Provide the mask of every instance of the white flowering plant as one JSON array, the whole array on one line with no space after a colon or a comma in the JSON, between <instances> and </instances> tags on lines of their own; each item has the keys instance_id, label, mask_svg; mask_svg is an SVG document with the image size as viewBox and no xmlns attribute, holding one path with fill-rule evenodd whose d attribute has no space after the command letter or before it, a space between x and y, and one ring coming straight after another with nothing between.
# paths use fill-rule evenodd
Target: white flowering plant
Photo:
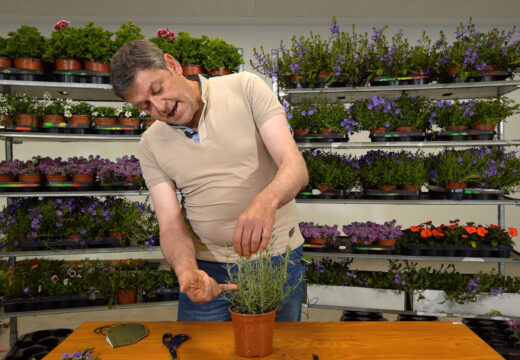
<instances>
[{"instance_id":1,"label":"white flowering plant","mask_svg":"<svg viewBox=\"0 0 520 360\"><path fill-rule=\"evenodd\" d=\"M117 117L122 118L134 118L143 119L148 116L146 113L135 106L131 104L127 103L126 103L121 106L117 108L116 113L117 113Z\"/></svg>"}]
</instances>

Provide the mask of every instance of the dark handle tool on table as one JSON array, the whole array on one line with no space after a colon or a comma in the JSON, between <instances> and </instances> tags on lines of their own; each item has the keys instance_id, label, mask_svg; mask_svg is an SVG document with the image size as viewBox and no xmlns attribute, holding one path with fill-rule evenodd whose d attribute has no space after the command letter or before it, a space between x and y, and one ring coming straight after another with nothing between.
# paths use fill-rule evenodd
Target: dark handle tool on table
<instances>
[{"instance_id":1,"label":"dark handle tool on table","mask_svg":"<svg viewBox=\"0 0 520 360\"><path fill-rule=\"evenodd\" d=\"M179 334L173 335L170 333L165 333L163 336L163 344L169 349L172 359L173 360L178 360L177 356L176 349L184 342L190 338L187 334Z\"/></svg>"}]
</instances>

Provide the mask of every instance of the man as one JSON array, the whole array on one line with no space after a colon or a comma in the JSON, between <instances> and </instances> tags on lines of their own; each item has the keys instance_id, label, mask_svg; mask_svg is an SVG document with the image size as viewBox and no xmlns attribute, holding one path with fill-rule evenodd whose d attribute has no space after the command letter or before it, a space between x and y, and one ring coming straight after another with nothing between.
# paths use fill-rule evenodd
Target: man
<instances>
[{"instance_id":1,"label":"man","mask_svg":"<svg viewBox=\"0 0 520 360\"><path fill-rule=\"evenodd\" d=\"M182 76L182 66L170 55L164 54L153 44L142 39L125 44L114 56L111 65L111 81L116 94L158 120L143 134L140 144L140 163L156 212L160 229L161 248L166 259L176 272L180 285L178 321L213 321L230 320L227 303L219 296L223 290L234 290L236 285L226 284L227 274L223 263L235 261L238 255L249 257L267 248L273 236L272 250L275 255L283 254L289 244L293 263L288 271L291 276L290 283L296 283L304 274L304 267L301 261L303 239L298 227L294 197L307 182L308 177L305 163L289 131L283 108L265 83L255 75L246 72L208 79L201 77L191 80ZM303 282L281 306L276 320L294 321L300 319L303 288ZM176 193L178 187L182 196L182 210L179 205ZM287 234L295 227L293 238Z\"/></svg>"}]
</instances>

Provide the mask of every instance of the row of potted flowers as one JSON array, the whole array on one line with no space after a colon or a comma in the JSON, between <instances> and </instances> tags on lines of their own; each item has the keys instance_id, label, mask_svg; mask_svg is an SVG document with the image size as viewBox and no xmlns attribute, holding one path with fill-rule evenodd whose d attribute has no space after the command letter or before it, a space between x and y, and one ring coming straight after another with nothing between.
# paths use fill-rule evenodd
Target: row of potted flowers
<instances>
[{"instance_id":1,"label":"row of potted flowers","mask_svg":"<svg viewBox=\"0 0 520 360\"><path fill-rule=\"evenodd\" d=\"M97 106L84 102L76 102L69 99L51 99L50 93L45 92L41 101L35 97L22 93L17 93L13 95L6 95L0 94L0 125L16 125L34 127L50 127L65 123L80 125L89 126L93 123L97 126L109 126L114 125L135 126L139 126L142 122L144 126L149 126L153 121L148 115L136 107L128 103L122 105L117 107L109 106Z\"/></svg>"},{"instance_id":2,"label":"row of potted flowers","mask_svg":"<svg viewBox=\"0 0 520 360\"><path fill-rule=\"evenodd\" d=\"M47 157L34 157L30 160L22 161L17 159L11 160L4 160L0 162L0 182L12 182L16 180L20 182L33 182L42 183L44 179L46 183L72 181L84 183L94 183L96 180L103 184L107 184L124 181L140 186L144 186L139 160L133 155L118 158L114 161L102 158L98 155L90 155L87 157L80 156L70 157L65 161L60 157L55 158Z\"/></svg>"},{"instance_id":3,"label":"row of potted flowers","mask_svg":"<svg viewBox=\"0 0 520 360\"><path fill-rule=\"evenodd\" d=\"M396 98L376 96L356 101L349 108L339 101L332 102L326 99L317 98L305 100L298 104L291 107L285 105L289 123L296 134L303 135L310 133L322 133L333 132L341 134L352 134L359 131L382 132L387 131L424 132L431 131L434 127L442 131L460 129L494 130L496 124L519 112L520 106L510 99L505 97L490 99L478 99L469 101L451 100L430 100L424 97L416 97L404 95Z\"/></svg>"},{"instance_id":4,"label":"row of potted flowers","mask_svg":"<svg viewBox=\"0 0 520 360\"><path fill-rule=\"evenodd\" d=\"M387 272L372 272L350 269L352 259L336 260L326 258L313 261L306 267L307 295L310 306L314 304L396 310L408 310L482 315L494 311L506 316L519 316L518 301L520 294L520 278L492 273L464 274L458 272L453 264L434 269L430 267L417 268L417 263L405 264L391 262ZM406 307L405 300L406 293L412 297L411 309Z\"/></svg>"},{"instance_id":5,"label":"row of potted flowers","mask_svg":"<svg viewBox=\"0 0 520 360\"><path fill-rule=\"evenodd\" d=\"M376 245L375 250L386 250L379 246L386 246L388 250L397 250L404 254L416 255L477 256L498 256L499 252L493 254L492 251L504 250L508 256L514 242L512 238L518 236L518 230L514 227L503 228L499 224L479 225L472 222L461 224L459 219L449 221L448 225L442 224L436 226L429 221L405 229L400 225L396 225L396 219L381 224L370 221L362 222L355 222L342 226L342 234L336 225L322 225L311 222L300 222L299 226L306 243L304 246L311 251L357 251L361 249L366 250L368 245ZM476 251L486 250L488 252L482 255Z\"/></svg>"},{"instance_id":6,"label":"row of potted flowers","mask_svg":"<svg viewBox=\"0 0 520 360\"><path fill-rule=\"evenodd\" d=\"M82 70L82 59L85 70L109 73L109 63L113 55L121 46L130 41L146 38L141 32L141 28L132 21L121 24L118 30L114 32L105 29L90 22L83 27L73 27L68 20L62 20L55 24L54 29L49 39L42 35L35 26L23 25L15 31L10 31L7 38L0 37L0 67L10 67L13 58L15 67L39 71L43 69L41 60L50 63L55 63L56 70ZM243 63L241 55L235 46L228 43L219 37L211 38L205 35L199 38L190 36L188 32L181 32L177 34L167 29L159 29L155 37L147 39L154 43L166 53L173 55L183 66L197 64L200 70L195 73L211 72L218 74L222 74L225 68L227 73L237 71L239 66Z\"/></svg>"},{"instance_id":7,"label":"row of potted flowers","mask_svg":"<svg viewBox=\"0 0 520 360\"><path fill-rule=\"evenodd\" d=\"M65 249L74 248L128 246L147 248L151 251L152 245L158 245L157 239L159 233L157 220L155 214L147 200L143 202L133 201L123 198L108 197L104 200L92 197L71 197L69 198L47 198L43 199L31 198L18 199L7 205L0 211L0 250L6 251L51 249L58 248Z\"/></svg>"},{"instance_id":8,"label":"row of potted flowers","mask_svg":"<svg viewBox=\"0 0 520 360\"><path fill-rule=\"evenodd\" d=\"M478 31L471 18L457 27L454 40L450 45L441 29L438 39L431 39L424 31L420 40L413 46L400 29L388 40L386 34L387 26L373 28L372 34L356 32L355 25L350 32L342 31L333 17L328 38L322 38L319 34L311 32L308 37L294 35L287 46L281 41L276 58L261 46L254 50L254 58L250 61L253 68L271 78L278 78L282 87L287 88L302 87L307 88L337 86L355 86L397 84L422 84L432 81L455 82L474 78L481 80L487 76L494 80L505 79L519 70L520 44L515 27L509 31L494 29L487 31Z\"/></svg>"},{"instance_id":9,"label":"row of potted flowers","mask_svg":"<svg viewBox=\"0 0 520 360\"><path fill-rule=\"evenodd\" d=\"M419 191L426 183L437 187L430 187L430 191L458 191L464 188L496 189L512 193L520 184L520 160L514 151L508 152L502 147L481 147L458 150L452 149L441 151L436 154L425 154L421 149L415 152L403 151L396 152L379 150L372 150L361 156L344 155L318 150L304 150L303 154L309 174L309 183L302 193L308 193L315 189L320 189L319 194L331 189L341 189L347 195L361 186L365 192L369 189L393 190L400 187L408 191Z\"/></svg>"},{"instance_id":10,"label":"row of potted flowers","mask_svg":"<svg viewBox=\"0 0 520 360\"><path fill-rule=\"evenodd\" d=\"M135 260L131 259L112 261L90 260L72 261L37 259L17 261L16 266L10 266L5 262L0 262L0 281L2 292L4 312L11 312L46 309L56 307L76 307L98 305L106 305L110 308L115 301L119 304L135 303L137 299L137 288L143 295L138 298L143 301L153 301L176 300L178 296L178 280L171 269L158 269L159 264L142 260ZM125 297L131 293L129 298Z\"/></svg>"}]
</instances>

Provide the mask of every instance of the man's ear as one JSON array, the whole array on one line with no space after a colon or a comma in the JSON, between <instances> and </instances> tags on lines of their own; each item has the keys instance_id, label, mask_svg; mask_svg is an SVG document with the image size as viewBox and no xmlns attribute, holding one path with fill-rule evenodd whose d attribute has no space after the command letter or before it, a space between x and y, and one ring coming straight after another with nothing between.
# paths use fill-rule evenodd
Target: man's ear
<instances>
[{"instance_id":1,"label":"man's ear","mask_svg":"<svg viewBox=\"0 0 520 360\"><path fill-rule=\"evenodd\" d=\"M164 58L166 66L167 66L168 70L178 75L182 75L183 74L182 67L178 61L172 56L169 54L164 54Z\"/></svg>"}]
</instances>

